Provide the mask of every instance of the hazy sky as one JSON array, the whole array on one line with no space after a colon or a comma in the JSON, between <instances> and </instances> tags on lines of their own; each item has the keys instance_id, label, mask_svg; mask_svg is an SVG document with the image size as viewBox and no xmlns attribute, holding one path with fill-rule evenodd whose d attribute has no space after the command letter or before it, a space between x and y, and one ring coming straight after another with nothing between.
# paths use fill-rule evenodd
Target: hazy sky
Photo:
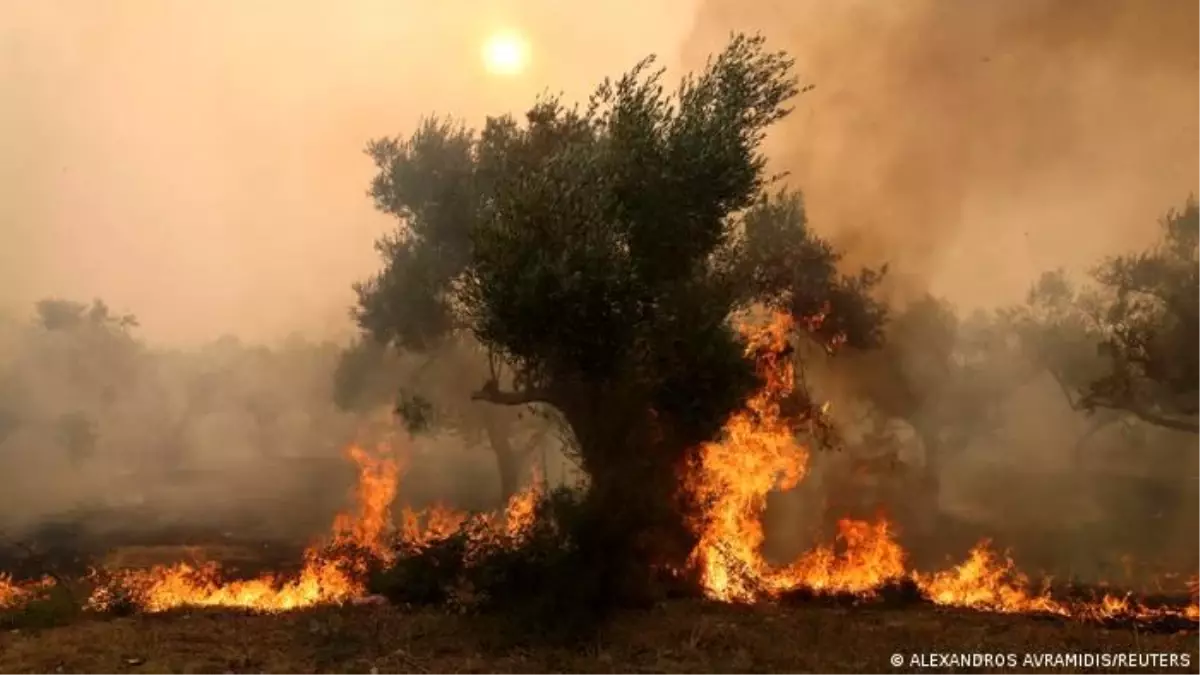
<instances>
[{"instance_id":1,"label":"hazy sky","mask_svg":"<svg viewBox=\"0 0 1200 675\"><path fill-rule=\"evenodd\" d=\"M361 0L0 0L0 303L19 313L40 296L99 297L142 318L143 334L157 341L198 341L227 333L272 340L296 329L319 337L346 331L351 284L378 267L371 241L391 223L374 212L365 192L373 168L360 150L372 136L408 132L420 115L437 110L480 122L483 114L522 107L545 88L580 96L604 75L617 74L651 51L694 67L734 29L759 29L797 55L801 73L818 85L771 146L810 197L814 224L873 259L895 257L932 288L963 300L1013 298L1037 269L1106 252L1113 243L1144 239L1158 213L1183 198L1196 182L1195 2L1126 2L1149 17L1126 11L1095 26L1041 12L1000 13L1001 0L895 3L876 1L723 2L719 0L611 0L586 6L554 0L469 1ZM518 79L488 76L479 62L480 45L499 28L519 29L532 43L534 67ZM1167 11L1184 9L1185 28Z\"/></svg>"},{"instance_id":2,"label":"hazy sky","mask_svg":"<svg viewBox=\"0 0 1200 675\"><path fill-rule=\"evenodd\" d=\"M296 329L319 335L345 326L351 283L375 271L374 238L390 225L364 195L373 170L362 149L373 136L409 132L420 115L437 110L481 123L484 114L523 106L546 87L578 96L605 75L620 72L651 51L673 57L690 28L692 2L617 0L585 15L558 1L278 0L1 0L0 10L0 214L0 302L23 313L33 299L52 294L88 299L98 295L142 318L143 334L158 340L203 340L226 332L267 340ZM487 76L480 62L480 48L489 33L506 26L522 31L533 45L534 69L516 79Z\"/></svg>"}]
</instances>

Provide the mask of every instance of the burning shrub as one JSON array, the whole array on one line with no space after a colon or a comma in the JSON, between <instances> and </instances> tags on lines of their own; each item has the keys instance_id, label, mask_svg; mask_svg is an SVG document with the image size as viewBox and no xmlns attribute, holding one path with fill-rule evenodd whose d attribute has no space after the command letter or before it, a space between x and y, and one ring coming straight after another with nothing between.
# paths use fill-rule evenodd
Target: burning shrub
<instances>
[{"instance_id":1,"label":"burning shrub","mask_svg":"<svg viewBox=\"0 0 1200 675\"><path fill-rule=\"evenodd\" d=\"M597 555L594 518L588 516L589 503L580 489L563 488L531 494L525 501L514 500L503 524L487 514L470 517L457 529L432 539L402 539L395 548L392 564L374 574L367 589L402 605L440 605L458 612L503 613L526 631L545 636L574 636L599 626L616 604L612 589L619 580L614 578L604 555ZM530 506L528 513L513 506Z\"/></svg>"},{"instance_id":2,"label":"burning shrub","mask_svg":"<svg viewBox=\"0 0 1200 675\"><path fill-rule=\"evenodd\" d=\"M22 587L19 594L10 597L8 603L0 606L0 630L32 630L56 627L68 623L80 614L81 608L71 589L61 584L44 581Z\"/></svg>"},{"instance_id":3,"label":"burning shrub","mask_svg":"<svg viewBox=\"0 0 1200 675\"><path fill-rule=\"evenodd\" d=\"M466 569L466 561L471 542L469 535L464 531L458 531L422 546L414 546L408 543L399 544L394 563L375 572L368 581L368 591L380 595L397 604L414 605L442 605L448 603L455 595L453 591L461 585Z\"/></svg>"}]
</instances>

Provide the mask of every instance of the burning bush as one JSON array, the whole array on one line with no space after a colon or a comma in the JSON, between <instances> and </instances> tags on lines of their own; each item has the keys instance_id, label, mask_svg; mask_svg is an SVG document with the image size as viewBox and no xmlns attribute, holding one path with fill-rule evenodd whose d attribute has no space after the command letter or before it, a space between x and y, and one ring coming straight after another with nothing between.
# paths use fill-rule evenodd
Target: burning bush
<instances>
[{"instance_id":1,"label":"burning bush","mask_svg":"<svg viewBox=\"0 0 1200 675\"><path fill-rule=\"evenodd\" d=\"M588 536L589 526L582 514L586 504L578 489L562 488L547 492L528 492L523 502L513 502L532 509L515 514L511 504L505 528L497 528L493 516L481 515L467 519L460 529L424 542L401 541L397 547L393 564L375 576L370 589L400 604L439 604L457 611L500 612L514 616L520 623L537 628L582 628L594 626L609 604L604 602L605 580L599 577L595 558L589 558L580 544Z\"/></svg>"}]
</instances>

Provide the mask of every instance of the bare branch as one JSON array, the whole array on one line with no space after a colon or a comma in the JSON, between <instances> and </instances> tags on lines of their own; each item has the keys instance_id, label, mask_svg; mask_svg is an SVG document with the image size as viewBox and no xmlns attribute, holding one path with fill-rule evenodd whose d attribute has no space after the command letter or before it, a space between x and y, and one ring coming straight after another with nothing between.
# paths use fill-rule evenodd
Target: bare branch
<instances>
[{"instance_id":1,"label":"bare branch","mask_svg":"<svg viewBox=\"0 0 1200 675\"><path fill-rule=\"evenodd\" d=\"M548 390L540 389L532 389L520 391L500 391L496 382L492 380L484 384L481 389L471 395L471 400L487 402L500 405L520 405L538 403L553 404Z\"/></svg>"},{"instance_id":2,"label":"bare branch","mask_svg":"<svg viewBox=\"0 0 1200 675\"><path fill-rule=\"evenodd\" d=\"M1164 428L1197 434L1200 434L1200 423L1194 419L1189 420L1169 417L1161 415L1141 409L1135 409L1130 411L1140 419L1150 424Z\"/></svg>"}]
</instances>

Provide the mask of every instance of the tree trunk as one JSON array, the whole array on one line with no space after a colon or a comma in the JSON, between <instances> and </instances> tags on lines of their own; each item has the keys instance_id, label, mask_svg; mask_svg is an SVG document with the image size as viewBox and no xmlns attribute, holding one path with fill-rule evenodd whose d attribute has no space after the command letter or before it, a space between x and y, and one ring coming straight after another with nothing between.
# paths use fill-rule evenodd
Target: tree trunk
<instances>
[{"instance_id":1,"label":"tree trunk","mask_svg":"<svg viewBox=\"0 0 1200 675\"><path fill-rule=\"evenodd\" d=\"M947 542L939 541L939 524L942 519L940 508L941 471L944 447L939 435L935 429L918 428L917 432L922 442L924 453L924 460L919 479L919 485L914 512L908 526L911 530L911 542L913 561L918 566L940 559L943 552L938 550L939 546L944 546Z\"/></svg>"},{"instance_id":2,"label":"tree trunk","mask_svg":"<svg viewBox=\"0 0 1200 675\"><path fill-rule=\"evenodd\" d=\"M578 380L561 382L552 389L504 392L490 382L472 398L501 405L548 404L560 411L573 431L590 485L582 507L565 526L573 539L578 586L586 586L591 602L611 606L645 605L670 587L660 583L667 579L693 590L686 566L695 541L689 518L695 512L688 496L680 488L695 442L688 443L674 437L672 421L659 419L642 394L626 391L611 383L590 383Z\"/></svg>"},{"instance_id":3,"label":"tree trunk","mask_svg":"<svg viewBox=\"0 0 1200 675\"><path fill-rule=\"evenodd\" d=\"M590 484L586 504L588 526L584 530L588 541L583 544L602 566L607 590L622 605L643 606L658 599L667 588L662 581L682 579L694 542L687 518L690 509L679 489L688 449L673 445L666 428L642 402L605 394L582 403L562 408L576 436Z\"/></svg>"},{"instance_id":4,"label":"tree trunk","mask_svg":"<svg viewBox=\"0 0 1200 675\"><path fill-rule=\"evenodd\" d=\"M485 404L483 414L484 424L489 443L495 455L499 477L501 503L506 504L520 490L521 472L524 458L513 448L509 432L511 427L504 418L505 412Z\"/></svg>"}]
</instances>

